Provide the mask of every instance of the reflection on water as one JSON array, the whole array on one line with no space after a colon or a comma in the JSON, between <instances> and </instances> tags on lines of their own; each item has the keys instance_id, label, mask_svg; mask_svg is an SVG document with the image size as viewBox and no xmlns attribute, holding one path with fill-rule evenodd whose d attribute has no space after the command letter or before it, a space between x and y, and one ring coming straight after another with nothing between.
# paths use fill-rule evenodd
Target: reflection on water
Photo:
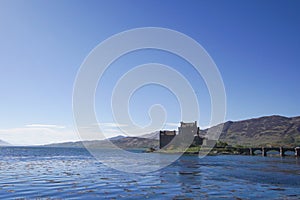
<instances>
[{"instance_id":1,"label":"reflection on water","mask_svg":"<svg viewBox=\"0 0 300 200\"><path fill-rule=\"evenodd\" d=\"M143 198L158 199L183 199L187 198L194 199L239 199L300 199L300 160L293 158L266 157L256 156L211 156L200 159L196 156L183 156L173 164L161 170L146 174L129 174L112 169L96 161L85 149L67 148L39 148L1 147L0 152L0 198L41 198L104 199L139 199ZM152 163L156 165L167 160L170 155L158 154L150 154L157 157L158 163ZM113 162L111 149L98 152Z\"/></svg>"}]
</instances>

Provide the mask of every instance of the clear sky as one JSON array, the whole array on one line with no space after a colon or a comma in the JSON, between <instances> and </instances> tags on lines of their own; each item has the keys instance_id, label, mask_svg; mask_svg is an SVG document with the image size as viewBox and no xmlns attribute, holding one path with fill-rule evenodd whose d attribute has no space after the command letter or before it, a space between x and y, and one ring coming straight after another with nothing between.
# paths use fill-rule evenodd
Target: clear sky
<instances>
[{"instance_id":1,"label":"clear sky","mask_svg":"<svg viewBox=\"0 0 300 200\"><path fill-rule=\"evenodd\" d=\"M95 46L112 35L129 29L141 27L162 27L177 30L193 38L205 48L217 65L224 81L227 98L227 109L226 120L237 120L269 115L299 116L300 112L299 102L300 98L300 2L295 0L235 1L160 1L156 0L146 1L108 1L50 0L46 1L32 0L0 0L0 138L13 144L24 145L78 140L74 127L72 108L72 98L73 86L78 70L84 59ZM131 53L117 62L107 71L96 93L96 107L97 115L110 137L119 134L115 127L110 109L110 94L117 80L128 70L137 65L149 62L155 62L167 64L186 76L192 85L198 97L201 116L200 126L205 127L209 124L210 114L210 99L203 80L195 75L186 62L173 55L158 51L151 50ZM138 125L144 125L150 122L147 113L150 106L157 103L164 105L168 115L166 128L173 129L180 120L178 103L172 94L164 88L152 85L144 87L135 93L129 103L132 117Z\"/></svg>"}]
</instances>

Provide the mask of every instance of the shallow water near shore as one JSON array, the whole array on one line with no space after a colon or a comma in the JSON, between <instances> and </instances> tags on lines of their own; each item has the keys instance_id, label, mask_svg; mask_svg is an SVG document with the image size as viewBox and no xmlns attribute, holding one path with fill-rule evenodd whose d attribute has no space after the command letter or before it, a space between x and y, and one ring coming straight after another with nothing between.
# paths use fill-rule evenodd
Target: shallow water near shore
<instances>
[{"instance_id":1,"label":"shallow water near shore","mask_svg":"<svg viewBox=\"0 0 300 200\"><path fill-rule=\"evenodd\" d=\"M58 148L36 147L0 147L0 199L33 198L68 199L139 199L143 198L156 199L238 199L300 199L300 159L290 158L232 155L210 156L200 159L196 156L184 155L178 160L167 167L155 172L144 174L130 174L112 169L94 159L87 150L79 148ZM106 156L113 153L112 150L103 150L99 152ZM152 154L160 159L172 155L162 154Z\"/></svg>"}]
</instances>

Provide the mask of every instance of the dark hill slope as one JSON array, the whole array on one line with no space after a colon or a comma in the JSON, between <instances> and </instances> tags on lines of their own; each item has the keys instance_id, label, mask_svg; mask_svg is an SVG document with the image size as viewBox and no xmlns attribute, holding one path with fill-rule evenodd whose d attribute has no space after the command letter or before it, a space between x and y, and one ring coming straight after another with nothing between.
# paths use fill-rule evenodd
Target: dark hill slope
<instances>
[{"instance_id":1,"label":"dark hill slope","mask_svg":"<svg viewBox=\"0 0 300 200\"><path fill-rule=\"evenodd\" d=\"M263 117L245 120L239 121L234 122L230 121L223 124L223 130L220 139L221 140L233 145L240 144L238 145L260 146L258 145L289 146L295 146L300 145L300 117L291 117L291 118L279 116L270 116L266 117ZM221 128L221 125L219 125L211 128L212 132L216 129ZM204 133L208 132L204 129Z\"/></svg>"}]
</instances>

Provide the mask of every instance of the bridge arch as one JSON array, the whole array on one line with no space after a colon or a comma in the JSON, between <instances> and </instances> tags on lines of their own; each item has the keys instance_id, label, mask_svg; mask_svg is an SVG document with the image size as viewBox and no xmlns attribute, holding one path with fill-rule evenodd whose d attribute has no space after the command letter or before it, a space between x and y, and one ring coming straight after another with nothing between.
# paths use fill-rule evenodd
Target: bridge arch
<instances>
[{"instance_id":1,"label":"bridge arch","mask_svg":"<svg viewBox=\"0 0 300 200\"><path fill-rule=\"evenodd\" d=\"M277 155L284 155L284 150L283 152L281 148L262 148L262 152L263 156L267 156L268 154Z\"/></svg>"},{"instance_id":2,"label":"bridge arch","mask_svg":"<svg viewBox=\"0 0 300 200\"><path fill-rule=\"evenodd\" d=\"M261 155L262 153L262 149L260 148L253 148L252 150L252 154L250 155Z\"/></svg>"},{"instance_id":3,"label":"bridge arch","mask_svg":"<svg viewBox=\"0 0 300 200\"><path fill-rule=\"evenodd\" d=\"M289 149L285 151L284 150L284 155L290 156L294 156L295 155L295 151Z\"/></svg>"}]
</instances>

